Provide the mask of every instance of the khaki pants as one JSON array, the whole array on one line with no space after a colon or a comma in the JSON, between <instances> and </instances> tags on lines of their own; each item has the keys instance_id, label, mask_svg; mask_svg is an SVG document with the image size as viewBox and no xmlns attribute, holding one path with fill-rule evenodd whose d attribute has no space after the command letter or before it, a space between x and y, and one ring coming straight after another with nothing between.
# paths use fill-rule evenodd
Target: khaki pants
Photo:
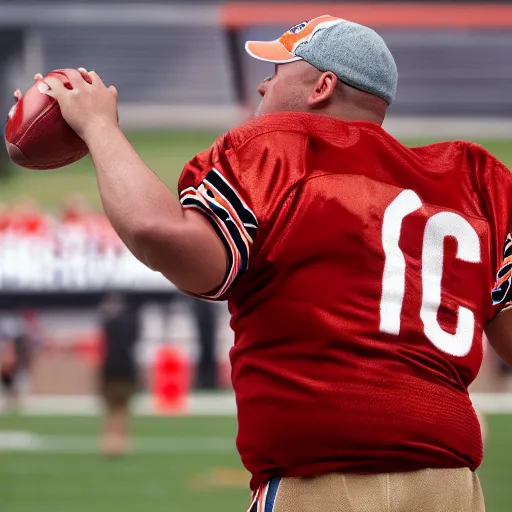
<instances>
[{"instance_id":1,"label":"khaki pants","mask_svg":"<svg viewBox=\"0 0 512 512\"><path fill-rule=\"evenodd\" d=\"M353 474L331 474L310 478L293 478L273 479L256 497L250 512L485 512L485 506L482 492L478 477L467 468L459 469L430 469L413 472L369 475Z\"/></svg>"}]
</instances>

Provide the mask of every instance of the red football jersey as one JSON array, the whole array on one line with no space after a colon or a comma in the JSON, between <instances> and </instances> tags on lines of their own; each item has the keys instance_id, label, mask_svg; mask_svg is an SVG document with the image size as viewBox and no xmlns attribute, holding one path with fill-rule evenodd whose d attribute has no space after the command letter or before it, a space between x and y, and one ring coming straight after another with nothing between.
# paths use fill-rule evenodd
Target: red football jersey
<instances>
[{"instance_id":1,"label":"red football jersey","mask_svg":"<svg viewBox=\"0 0 512 512\"><path fill-rule=\"evenodd\" d=\"M236 342L231 351L232 377L238 408L239 430L237 445L244 465L253 475L251 487L256 488L275 476L306 476L329 472L394 472L426 468L479 467L483 456L479 424L467 391L482 362L482 335L485 324L509 301L511 274L501 250L510 228L512 178L506 168L479 146L463 142L449 142L407 149L378 126L365 122L348 123L322 116L299 113L265 115L220 137L210 150L203 152L186 165L178 185L182 206L203 211L222 238L228 251L229 267L224 284L205 297L228 300Z\"/></svg>"}]
</instances>

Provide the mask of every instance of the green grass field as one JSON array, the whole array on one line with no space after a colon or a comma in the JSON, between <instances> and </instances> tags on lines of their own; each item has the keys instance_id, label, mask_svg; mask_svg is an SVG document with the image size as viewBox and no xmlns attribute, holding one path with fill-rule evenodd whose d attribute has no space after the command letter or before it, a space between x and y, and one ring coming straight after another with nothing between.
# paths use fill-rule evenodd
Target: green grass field
<instances>
[{"instance_id":1,"label":"green grass field","mask_svg":"<svg viewBox=\"0 0 512 512\"><path fill-rule=\"evenodd\" d=\"M99 429L99 419L90 417L26 417L6 416L0 418L0 510L7 512L189 512L243 512L247 508L248 494L246 486L247 478L241 467L234 445L236 422L234 417L136 418L134 428L135 440L133 453L123 459L105 460L96 453L96 436ZM489 512L510 512L512 503L512 487L510 483L510 469L512 465L512 415L492 415L488 417L490 433L486 449L486 460L480 471ZM6 449L7 439L6 432L24 433L23 450Z\"/></svg>"},{"instance_id":2,"label":"green grass field","mask_svg":"<svg viewBox=\"0 0 512 512\"><path fill-rule=\"evenodd\" d=\"M30 171L17 168L8 181L1 183L0 190L0 202L10 203L20 196L30 196L35 198L44 209L57 209L67 195L80 191L96 208L101 208L91 161L88 157L73 165L60 170L48 171ZM209 147L215 138L215 133L150 132L132 133L129 138L143 158L154 171L174 190L180 173L185 162L200 151ZM477 140L512 169L512 141L499 141ZM431 140L404 140L407 145L418 145L434 142Z\"/></svg>"}]
</instances>

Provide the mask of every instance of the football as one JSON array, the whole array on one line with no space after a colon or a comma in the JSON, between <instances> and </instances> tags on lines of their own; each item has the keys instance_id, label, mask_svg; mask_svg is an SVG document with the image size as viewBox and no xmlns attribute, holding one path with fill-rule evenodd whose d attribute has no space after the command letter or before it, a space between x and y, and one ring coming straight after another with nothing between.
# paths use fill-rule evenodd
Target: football
<instances>
[{"instance_id":1,"label":"football","mask_svg":"<svg viewBox=\"0 0 512 512\"><path fill-rule=\"evenodd\" d=\"M12 161L20 166L30 169L45 170L63 167L79 160L89 153L87 146L65 121L61 114L60 108L56 100L38 91L38 80L21 98L9 113L5 129L5 139L8 153ZM68 89L73 89L66 75L66 69L51 71L47 76L53 76L59 78Z\"/></svg>"}]
</instances>

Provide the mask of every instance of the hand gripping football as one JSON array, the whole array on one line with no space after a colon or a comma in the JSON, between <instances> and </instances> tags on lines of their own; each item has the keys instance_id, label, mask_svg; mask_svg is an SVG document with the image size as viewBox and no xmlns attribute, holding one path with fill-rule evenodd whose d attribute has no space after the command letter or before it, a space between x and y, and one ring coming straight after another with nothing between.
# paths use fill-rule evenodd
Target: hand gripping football
<instances>
[{"instance_id":1,"label":"hand gripping football","mask_svg":"<svg viewBox=\"0 0 512 512\"><path fill-rule=\"evenodd\" d=\"M5 139L8 153L13 162L25 168L43 170L63 167L79 160L88 154L88 148L82 140L72 129L63 118L57 101L38 90L39 79L21 98L11 110L9 114L5 129ZM53 76L59 78L68 89L73 89L66 75L66 69L51 71L47 76Z\"/></svg>"}]
</instances>

